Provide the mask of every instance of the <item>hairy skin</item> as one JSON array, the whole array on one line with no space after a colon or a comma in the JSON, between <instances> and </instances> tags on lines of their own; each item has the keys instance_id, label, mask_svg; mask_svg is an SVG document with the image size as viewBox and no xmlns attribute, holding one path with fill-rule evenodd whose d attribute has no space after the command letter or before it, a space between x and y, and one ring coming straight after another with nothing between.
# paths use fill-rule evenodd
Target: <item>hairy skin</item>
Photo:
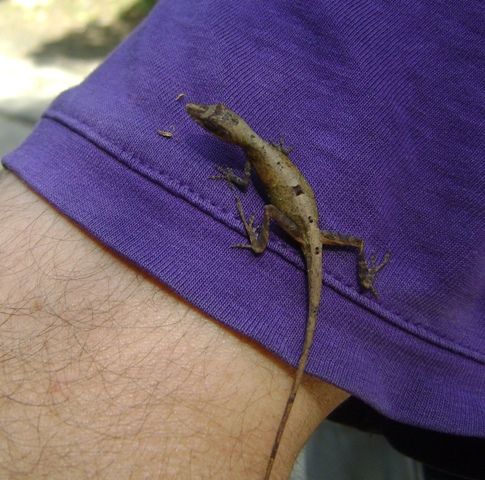
<instances>
[{"instance_id":1,"label":"hairy skin","mask_svg":"<svg viewBox=\"0 0 485 480\"><path fill-rule=\"evenodd\" d=\"M9 172L0 173L0 478L27 479L218 479L261 479L279 420L279 407L285 400L292 378L292 370L251 342L230 332L103 248L29 190ZM324 382L308 378L304 382L288 425L291 434L284 437L273 473L276 480L288 477L297 454L314 429L348 394Z\"/></svg>"}]
</instances>

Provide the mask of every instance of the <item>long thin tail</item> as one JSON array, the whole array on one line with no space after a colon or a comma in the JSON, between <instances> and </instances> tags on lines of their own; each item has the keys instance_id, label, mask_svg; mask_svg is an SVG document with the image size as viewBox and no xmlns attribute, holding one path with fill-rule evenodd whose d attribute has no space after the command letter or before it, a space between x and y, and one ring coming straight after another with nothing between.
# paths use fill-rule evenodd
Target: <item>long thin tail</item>
<instances>
[{"instance_id":1,"label":"long thin tail","mask_svg":"<svg viewBox=\"0 0 485 480\"><path fill-rule=\"evenodd\" d=\"M286 425L296 397L297 392L301 383L308 359L313 339L320 301L322 282L322 261L321 244L317 243L320 252L318 255L314 255L315 250L310 247L310 252L305 254L307 266L308 289L309 295L308 306L309 310L305 337L301 356L299 360L288 399L279 426L273 445L272 451L268 463L264 479L269 480L273 466Z\"/></svg>"}]
</instances>

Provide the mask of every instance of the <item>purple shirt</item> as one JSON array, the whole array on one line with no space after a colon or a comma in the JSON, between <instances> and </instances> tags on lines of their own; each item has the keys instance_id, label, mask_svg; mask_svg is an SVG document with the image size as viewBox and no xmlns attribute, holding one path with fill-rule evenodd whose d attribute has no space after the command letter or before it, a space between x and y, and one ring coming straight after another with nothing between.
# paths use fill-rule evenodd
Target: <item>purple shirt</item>
<instances>
[{"instance_id":1,"label":"purple shirt","mask_svg":"<svg viewBox=\"0 0 485 480\"><path fill-rule=\"evenodd\" d=\"M424 2L336 1L290 2L249 0L240 2L186 0L160 3L148 18L83 84L60 95L26 142L4 160L6 166L96 238L168 286L216 320L249 337L294 366L299 358L305 330L307 302L304 262L299 252L274 230L268 251L261 256L229 247L245 239L232 194L225 183L208 180L218 166L243 167L243 153L209 135L190 120L177 93L196 103L225 103L245 118L263 138L276 141L281 134L293 149L292 158L313 186L320 210L322 228L360 237L366 241L366 254L392 252L391 260L377 280L380 300L359 292L355 253L333 249L325 254L323 296L308 372L347 390L393 420L443 432L485 437L485 9L482 2ZM261 212L265 198L253 187L241 197L247 213ZM158 129L173 131L171 140L157 134Z\"/></svg>"}]
</instances>

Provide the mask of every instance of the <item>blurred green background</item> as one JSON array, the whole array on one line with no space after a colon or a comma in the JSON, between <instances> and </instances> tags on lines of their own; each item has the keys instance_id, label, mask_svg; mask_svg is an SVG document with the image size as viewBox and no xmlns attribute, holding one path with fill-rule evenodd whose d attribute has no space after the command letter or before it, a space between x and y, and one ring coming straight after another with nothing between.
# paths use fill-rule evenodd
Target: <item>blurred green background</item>
<instances>
[{"instance_id":1,"label":"blurred green background","mask_svg":"<svg viewBox=\"0 0 485 480\"><path fill-rule=\"evenodd\" d=\"M58 93L78 83L103 60L106 56L149 12L157 0L0 0L0 157L18 145L28 134L44 109Z\"/></svg>"}]
</instances>

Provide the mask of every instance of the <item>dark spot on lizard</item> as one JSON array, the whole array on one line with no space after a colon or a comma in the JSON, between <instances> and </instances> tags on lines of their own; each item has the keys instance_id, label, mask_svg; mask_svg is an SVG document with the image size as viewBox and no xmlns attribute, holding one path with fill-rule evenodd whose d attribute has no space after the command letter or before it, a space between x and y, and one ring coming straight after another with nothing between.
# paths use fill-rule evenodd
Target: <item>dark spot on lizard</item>
<instances>
[{"instance_id":1,"label":"dark spot on lizard","mask_svg":"<svg viewBox=\"0 0 485 480\"><path fill-rule=\"evenodd\" d=\"M294 192L296 196L298 196L304 193L302 187L299 185L297 185L292 187Z\"/></svg>"},{"instance_id":2,"label":"dark spot on lizard","mask_svg":"<svg viewBox=\"0 0 485 480\"><path fill-rule=\"evenodd\" d=\"M308 222L311 223L315 222L314 221L314 220L310 215L308 218Z\"/></svg>"},{"instance_id":3,"label":"dark spot on lizard","mask_svg":"<svg viewBox=\"0 0 485 480\"><path fill-rule=\"evenodd\" d=\"M225 113L223 117L224 119L227 123L231 123L236 126L237 125L239 124L239 120L232 115L227 113Z\"/></svg>"},{"instance_id":4,"label":"dark spot on lizard","mask_svg":"<svg viewBox=\"0 0 485 480\"><path fill-rule=\"evenodd\" d=\"M319 255L320 253L320 249L319 247L315 247L315 255Z\"/></svg>"}]
</instances>

